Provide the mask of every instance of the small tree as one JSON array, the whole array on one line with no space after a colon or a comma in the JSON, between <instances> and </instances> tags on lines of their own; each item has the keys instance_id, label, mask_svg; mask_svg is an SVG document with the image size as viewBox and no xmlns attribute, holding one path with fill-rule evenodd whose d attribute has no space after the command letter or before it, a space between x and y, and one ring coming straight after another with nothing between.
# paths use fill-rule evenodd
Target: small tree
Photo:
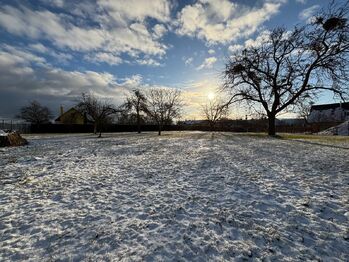
<instances>
[{"instance_id":1,"label":"small tree","mask_svg":"<svg viewBox=\"0 0 349 262\"><path fill-rule=\"evenodd\" d=\"M298 107L298 116L303 119L306 124L309 124L308 119L309 116L311 112L311 109L314 104L314 102L312 101L305 101L301 103L300 103Z\"/></svg>"},{"instance_id":2,"label":"small tree","mask_svg":"<svg viewBox=\"0 0 349 262\"><path fill-rule=\"evenodd\" d=\"M102 136L102 127L107 123L111 116L112 115L118 112L120 112L113 104L106 100L101 100L91 94L87 94L83 93L80 101L77 107L82 113L90 116L94 121L94 133L96 134L99 129L99 134L98 138Z\"/></svg>"},{"instance_id":3,"label":"small tree","mask_svg":"<svg viewBox=\"0 0 349 262\"><path fill-rule=\"evenodd\" d=\"M28 105L21 108L20 111L19 115L17 117L22 119L32 124L38 125L41 124L48 123L52 115L48 107L42 106L39 102L35 101L31 101Z\"/></svg>"},{"instance_id":4,"label":"small tree","mask_svg":"<svg viewBox=\"0 0 349 262\"><path fill-rule=\"evenodd\" d=\"M178 89L170 89L158 88L156 89L152 89L148 91L146 95L147 101L146 114L147 112L148 116L156 122L158 126L158 135L161 135L162 127L163 129L164 124L168 124L172 122L172 119L180 116L181 106L182 106L181 93Z\"/></svg>"},{"instance_id":5,"label":"small tree","mask_svg":"<svg viewBox=\"0 0 349 262\"><path fill-rule=\"evenodd\" d=\"M348 79L349 27L346 18L348 14L348 2L339 7L333 2L329 5L328 10L323 10L312 23L301 27L296 27L290 31L283 28L276 28L258 45L249 46L244 50L235 54L227 64L224 72L225 80L224 88L232 93L230 103L244 101L252 105L259 105L267 115L269 124L268 134L274 136L276 132L275 127L275 121L278 114L294 107L305 100L315 100L322 90L331 91L342 99L348 94Z\"/></svg>"},{"instance_id":6,"label":"small tree","mask_svg":"<svg viewBox=\"0 0 349 262\"><path fill-rule=\"evenodd\" d=\"M141 113L143 112L147 112L147 101L146 97L140 90L136 89L132 91L132 95L127 98L126 104L126 108L127 108L130 110L134 110L136 114L137 122L137 127L138 133L141 133L141 123L142 117Z\"/></svg>"},{"instance_id":7,"label":"small tree","mask_svg":"<svg viewBox=\"0 0 349 262\"><path fill-rule=\"evenodd\" d=\"M227 117L229 113L229 109L227 105L222 99L218 98L214 98L212 99L208 99L207 103L203 105L202 106L202 113L208 122L210 126L211 131L213 131L218 121L222 119Z\"/></svg>"}]
</instances>

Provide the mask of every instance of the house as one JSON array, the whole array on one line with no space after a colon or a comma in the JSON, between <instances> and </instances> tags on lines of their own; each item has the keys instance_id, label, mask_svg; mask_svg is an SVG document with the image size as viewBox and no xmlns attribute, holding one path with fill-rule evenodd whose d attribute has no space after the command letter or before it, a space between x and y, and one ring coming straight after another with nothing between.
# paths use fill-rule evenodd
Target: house
<instances>
[{"instance_id":1,"label":"house","mask_svg":"<svg viewBox=\"0 0 349 262\"><path fill-rule=\"evenodd\" d=\"M345 102L347 103L335 103L331 104L313 105L310 110L310 113L308 117L308 122L310 123L323 122L343 122L347 120L349 120L349 102Z\"/></svg>"},{"instance_id":2,"label":"house","mask_svg":"<svg viewBox=\"0 0 349 262\"><path fill-rule=\"evenodd\" d=\"M70 108L68 111L64 112L64 110L62 106L61 105L60 111L60 115L59 117L55 119L55 123L58 124L81 124L79 125L88 124L93 124L94 122L92 118L88 115L81 112L74 107Z\"/></svg>"}]
</instances>

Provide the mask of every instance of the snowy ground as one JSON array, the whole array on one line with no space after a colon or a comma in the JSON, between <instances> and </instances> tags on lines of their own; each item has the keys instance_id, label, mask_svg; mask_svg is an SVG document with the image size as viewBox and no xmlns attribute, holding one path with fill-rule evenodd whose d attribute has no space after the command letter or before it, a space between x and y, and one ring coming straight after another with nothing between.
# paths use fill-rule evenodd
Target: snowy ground
<instances>
[{"instance_id":1,"label":"snowy ground","mask_svg":"<svg viewBox=\"0 0 349 262\"><path fill-rule=\"evenodd\" d=\"M227 134L165 132L160 138L154 134L111 134L101 139L85 135L29 136L30 146L0 149L0 260L50 261L54 260L75 261L164 261L247 260L264 259L289 261L302 260L349 261L349 145L321 145L304 141L294 141Z\"/></svg>"}]
</instances>

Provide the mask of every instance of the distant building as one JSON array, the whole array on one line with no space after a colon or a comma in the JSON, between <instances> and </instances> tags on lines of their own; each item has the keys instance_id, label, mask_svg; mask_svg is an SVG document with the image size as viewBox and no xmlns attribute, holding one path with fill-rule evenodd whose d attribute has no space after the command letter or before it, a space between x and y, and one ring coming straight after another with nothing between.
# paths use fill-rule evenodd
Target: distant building
<instances>
[{"instance_id":1,"label":"distant building","mask_svg":"<svg viewBox=\"0 0 349 262\"><path fill-rule=\"evenodd\" d=\"M344 103L325 104L319 105L313 105L311 108L310 113L308 117L308 122L312 123L321 122L343 122L347 120L349 120L349 102Z\"/></svg>"},{"instance_id":2,"label":"distant building","mask_svg":"<svg viewBox=\"0 0 349 262\"><path fill-rule=\"evenodd\" d=\"M87 124L91 124L95 122L93 120L89 115L81 113L80 111L73 107L68 110L69 111L64 112L63 108L61 105L60 111L60 115L59 117L55 119L55 123L58 124L81 124L79 125Z\"/></svg>"}]
</instances>

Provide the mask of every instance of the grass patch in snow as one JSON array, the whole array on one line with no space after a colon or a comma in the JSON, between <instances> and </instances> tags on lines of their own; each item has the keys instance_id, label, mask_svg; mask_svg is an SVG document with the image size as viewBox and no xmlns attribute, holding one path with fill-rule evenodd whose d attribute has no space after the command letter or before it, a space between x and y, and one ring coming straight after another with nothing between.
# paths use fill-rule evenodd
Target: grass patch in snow
<instances>
[{"instance_id":1,"label":"grass patch in snow","mask_svg":"<svg viewBox=\"0 0 349 262\"><path fill-rule=\"evenodd\" d=\"M284 134L280 134L281 138L284 139L299 139L314 140L318 140L334 142L349 142L349 137L347 136L329 136L317 135L299 134L292 134L286 133Z\"/></svg>"},{"instance_id":2,"label":"grass patch in snow","mask_svg":"<svg viewBox=\"0 0 349 262\"><path fill-rule=\"evenodd\" d=\"M318 135L304 134L300 134L294 133L296 134L290 133L276 133L278 134L274 137L271 138L277 138L287 140L315 140L323 142L336 143L349 143L349 137L347 136L330 136ZM269 138L268 134L266 133L238 133L238 135L245 136L260 138Z\"/></svg>"}]
</instances>

